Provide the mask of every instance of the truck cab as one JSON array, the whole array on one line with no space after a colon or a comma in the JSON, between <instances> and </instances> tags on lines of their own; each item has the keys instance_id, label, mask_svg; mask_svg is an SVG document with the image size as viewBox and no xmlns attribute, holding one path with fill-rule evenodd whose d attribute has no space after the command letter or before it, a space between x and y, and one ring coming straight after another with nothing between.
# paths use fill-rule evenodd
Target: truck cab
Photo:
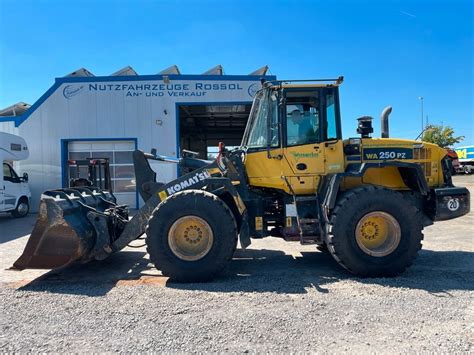
<instances>
[{"instance_id":1,"label":"truck cab","mask_svg":"<svg viewBox=\"0 0 474 355\"><path fill-rule=\"evenodd\" d=\"M26 159L29 155L28 148L24 139L18 136L2 132L0 132L0 160L2 164L2 169L0 169L0 212L10 212L12 216L17 218L26 216L29 211L31 193L28 184L28 175L26 172L21 176L18 175L13 166L13 162Z\"/></svg>"}]
</instances>

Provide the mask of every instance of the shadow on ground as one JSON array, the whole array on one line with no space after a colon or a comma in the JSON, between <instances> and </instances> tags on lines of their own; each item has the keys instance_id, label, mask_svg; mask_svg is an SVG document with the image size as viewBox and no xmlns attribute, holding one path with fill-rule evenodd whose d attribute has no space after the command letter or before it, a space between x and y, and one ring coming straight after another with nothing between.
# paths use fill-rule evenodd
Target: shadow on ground
<instances>
[{"instance_id":1,"label":"shadow on ground","mask_svg":"<svg viewBox=\"0 0 474 355\"><path fill-rule=\"evenodd\" d=\"M13 217L8 213L0 213L0 244L8 242L24 236L30 234L34 226L36 220L37 214L30 214L23 218L18 219ZM8 233L4 233L3 231L8 231Z\"/></svg>"},{"instance_id":2,"label":"shadow on ground","mask_svg":"<svg viewBox=\"0 0 474 355\"><path fill-rule=\"evenodd\" d=\"M92 297L104 295L117 285L133 286L143 284L159 285L182 290L201 290L209 292L272 292L292 294L306 293L310 287L322 293L329 293L327 285L342 281L348 281L364 284L375 284L392 287L424 290L442 296L450 297L449 290L474 290L474 266L473 253L464 251L435 251L427 250L421 251L414 265L401 276L394 278L382 278L362 279L354 277L338 266L329 254L320 252L305 252L302 257L294 257L279 251L262 249L264 250L238 250L228 268L212 282L184 284L169 282L155 270L142 251L130 251L118 253L101 262L94 262L84 265L76 265L58 272L51 272L18 289L26 291L44 291L56 293L88 295Z\"/></svg>"}]
</instances>

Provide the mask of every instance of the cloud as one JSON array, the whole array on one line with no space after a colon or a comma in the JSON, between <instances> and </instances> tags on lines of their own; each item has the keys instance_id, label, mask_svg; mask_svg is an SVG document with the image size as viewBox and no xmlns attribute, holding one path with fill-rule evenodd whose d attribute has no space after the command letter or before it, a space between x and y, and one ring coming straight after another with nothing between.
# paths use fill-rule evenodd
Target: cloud
<instances>
[{"instance_id":1,"label":"cloud","mask_svg":"<svg viewBox=\"0 0 474 355\"><path fill-rule=\"evenodd\" d=\"M418 17L417 16L413 14L403 11L400 10L400 13L407 16L414 18Z\"/></svg>"}]
</instances>

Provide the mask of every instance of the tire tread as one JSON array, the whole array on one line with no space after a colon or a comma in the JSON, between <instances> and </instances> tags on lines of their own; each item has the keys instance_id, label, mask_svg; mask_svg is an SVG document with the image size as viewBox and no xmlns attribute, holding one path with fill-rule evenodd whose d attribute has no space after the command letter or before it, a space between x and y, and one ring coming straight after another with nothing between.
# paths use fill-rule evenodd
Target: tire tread
<instances>
[{"instance_id":1,"label":"tire tread","mask_svg":"<svg viewBox=\"0 0 474 355\"><path fill-rule=\"evenodd\" d=\"M329 219L329 225L327 241L328 249L335 260L345 269L352 273L362 277L375 277L386 276L390 277L399 275L407 269L413 262L416 257L417 253L422 247L423 234L422 231L423 227L421 222L422 220L422 213L409 199L399 192L378 186L367 185L352 189L343 193L336 203ZM400 265L396 269L390 270L381 270L377 271L371 270L361 271L349 266L348 259L340 249L337 238L334 234L335 226L339 223L338 218L347 208L348 204L355 200L359 199L363 196L380 193L382 191L396 198L402 197L405 202L405 206L409 211L418 225L415 232L414 238L419 239L416 248L416 252L411 255Z\"/></svg>"}]
</instances>

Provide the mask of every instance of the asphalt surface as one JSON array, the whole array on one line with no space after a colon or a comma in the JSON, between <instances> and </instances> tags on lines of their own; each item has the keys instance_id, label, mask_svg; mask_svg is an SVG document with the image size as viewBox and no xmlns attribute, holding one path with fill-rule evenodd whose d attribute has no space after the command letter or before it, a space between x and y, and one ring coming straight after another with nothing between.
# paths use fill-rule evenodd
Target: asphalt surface
<instances>
[{"instance_id":1,"label":"asphalt surface","mask_svg":"<svg viewBox=\"0 0 474 355\"><path fill-rule=\"evenodd\" d=\"M102 262L68 268L60 272L29 270L21 272L6 270L21 253L36 216L15 220L6 215L0 218L0 352L141 352L145 351L240 352L380 352L389 353L429 351L447 353L472 351L474 311L474 212L461 218L438 223L425 229L424 246L413 266L398 278L359 279L345 272L327 255L310 246L289 243L273 238L257 241L246 251L238 250L235 257L223 274L213 282L202 284L175 284L167 282L148 262L144 248L127 249ZM455 177L455 184L468 186L474 196L474 176Z\"/></svg>"}]
</instances>

